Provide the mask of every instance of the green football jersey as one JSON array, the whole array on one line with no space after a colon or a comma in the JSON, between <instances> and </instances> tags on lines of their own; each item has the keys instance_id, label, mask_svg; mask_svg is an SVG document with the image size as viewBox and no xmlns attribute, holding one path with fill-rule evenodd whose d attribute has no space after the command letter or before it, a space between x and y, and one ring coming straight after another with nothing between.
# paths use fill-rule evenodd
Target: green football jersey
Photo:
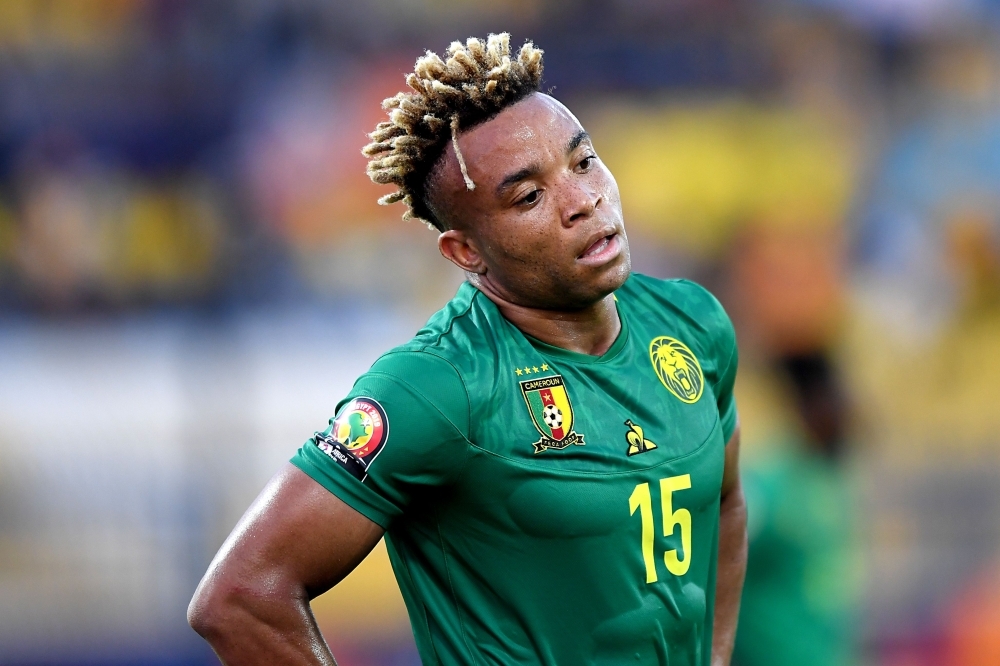
<instances>
[{"instance_id":1,"label":"green football jersey","mask_svg":"<svg viewBox=\"0 0 1000 666\"><path fill-rule=\"evenodd\" d=\"M574 353L528 337L506 319L486 296L468 284L408 343L385 354L356 383L327 428L305 443L291 462L359 512L386 529L388 553L409 613L422 662L437 665L502 664L645 664L706 666L710 663L724 447L737 424L733 390L737 359L734 331L720 304L705 289L684 280L664 281L635 274L614 294L623 328L610 349L600 357Z\"/></svg>"}]
</instances>

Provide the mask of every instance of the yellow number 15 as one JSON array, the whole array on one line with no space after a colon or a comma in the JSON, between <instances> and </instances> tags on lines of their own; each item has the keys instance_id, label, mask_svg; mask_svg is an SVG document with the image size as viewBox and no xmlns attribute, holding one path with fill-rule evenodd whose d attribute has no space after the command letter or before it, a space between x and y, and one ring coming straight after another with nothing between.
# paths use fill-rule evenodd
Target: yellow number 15
<instances>
[{"instance_id":1,"label":"yellow number 15","mask_svg":"<svg viewBox=\"0 0 1000 666\"><path fill-rule=\"evenodd\" d=\"M682 576L689 570L691 559L691 513L686 509L673 510L673 492L691 488L690 474L679 475L659 480L662 509L664 537L670 537L674 532L675 526L680 526L683 559L679 558L677 549L665 550L664 559L667 570L675 576ZM654 549L654 525L651 494L649 483L641 483L636 486L629 499L630 516L640 509L642 528L641 546L646 572L646 584L653 583L658 580L655 564Z\"/></svg>"}]
</instances>

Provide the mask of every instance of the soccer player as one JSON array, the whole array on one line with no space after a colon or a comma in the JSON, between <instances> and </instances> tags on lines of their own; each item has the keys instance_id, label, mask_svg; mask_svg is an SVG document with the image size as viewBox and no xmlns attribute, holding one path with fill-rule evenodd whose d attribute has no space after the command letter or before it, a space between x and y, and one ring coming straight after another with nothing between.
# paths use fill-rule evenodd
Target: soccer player
<instances>
[{"instance_id":1,"label":"soccer player","mask_svg":"<svg viewBox=\"0 0 1000 666\"><path fill-rule=\"evenodd\" d=\"M308 601L342 580L384 536L423 663L443 665L491 664L720 666L730 661L746 557L746 516L737 467L739 441L733 391L737 354L733 329L719 302L695 283L632 275L618 188L577 119L557 100L540 92L541 52L528 42L512 57L507 34L452 44L446 61L429 52L406 79L410 90L385 101L390 119L378 125L366 150L372 180L399 187L381 202L404 201L408 213L438 229L440 253L467 273L467 282L410 342L382 355L339 404L328 428L315 434L263 491L212 562L188 610L191 624L228 664L335 664L312 616Z\"/></svg>"}]
</instances>

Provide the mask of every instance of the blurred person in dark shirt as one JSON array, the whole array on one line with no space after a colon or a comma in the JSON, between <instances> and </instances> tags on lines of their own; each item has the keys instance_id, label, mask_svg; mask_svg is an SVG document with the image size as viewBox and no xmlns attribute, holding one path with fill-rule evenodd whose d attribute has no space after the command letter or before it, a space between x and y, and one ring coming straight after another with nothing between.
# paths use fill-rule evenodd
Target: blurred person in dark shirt
<instances>
[{"instance_id":1,"label":"blurred person in dark shirt","mask_svg":"<svg viewBox=\"0 0 1000 666\"><path fill-rule=\"evenodd\" d=\"M734 662L740 666L840 666L856 663L856 622L858 606L858 551L853 535L854 512L849 482L841 461L848 411L846 396L827 352L817 351L783 355L774 362L775 371L784 381L799 426L769 450L767 455L748 465L743 477L748 506L749 557Z\"/></svg>"}]
</instances>

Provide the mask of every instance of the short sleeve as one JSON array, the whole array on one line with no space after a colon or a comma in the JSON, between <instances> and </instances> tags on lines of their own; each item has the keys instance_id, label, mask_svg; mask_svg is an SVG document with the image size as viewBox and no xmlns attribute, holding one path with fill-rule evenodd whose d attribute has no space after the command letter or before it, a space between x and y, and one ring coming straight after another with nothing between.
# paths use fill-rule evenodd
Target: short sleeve
<instances>
[{"instance_id":1,"label":"short sleeve","mask_svg":"<svg viewBox=\"0 0 1000 666\"><path fill-rule=\"evenodd\" d=\"M463 381L452 364L435 354L421 351L394 351L380 358L367 373L359 378L346 398L340 402L325 431L318 432L301 447L290 462L353 508L384 528L428 491L449 484L461 470L468 455L469 402Z\"/></svg>"},{"instance_id":2,"label":"short sleeve","mask_svg":"<svg viewBox=\"0 0 1000 666\"><path fill-rule=\"evenodd\" d=\"M715 301L719 314L715 329L714 344L717 371L713 387L716 398L724 435L724 440L727 444L735 431L738 420L734 389L738 363L738 352L735 331L730 319L720 304Z\"/></svg>"},{"instance_id":3,"label":"short sleeve","mask_svg":"<svg viewBox=\"0 0 1000 666\"><path fill-rule=\"evenodd\" d=\"M705 333L707 340L702 349L711 360L705 368L706 379L711 384L716 400L724 438L724 442L728 443L736 428L738 421L738 416L734 392L738 361L737 339L733 325L723 306L714 295L702 286L688 280L679 279L674 282L686 287L684 300L690 316L698 322L699 328Z\"/></svg>"}]
</instances>

